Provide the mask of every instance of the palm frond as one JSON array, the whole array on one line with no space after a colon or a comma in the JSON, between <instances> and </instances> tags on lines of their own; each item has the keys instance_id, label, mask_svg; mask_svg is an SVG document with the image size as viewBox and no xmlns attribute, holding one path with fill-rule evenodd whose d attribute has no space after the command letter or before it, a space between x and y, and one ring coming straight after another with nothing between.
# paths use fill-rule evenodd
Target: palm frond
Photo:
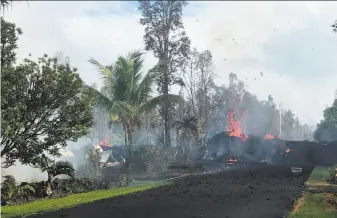
<instances>
[{"instance_id":1,"label":"palm frond","mask_svg":"<svg viewBox=\"0 0 337 218\"><path fill-rule=\"evenodd\" d=\"M26 197L33 196L35 194L35 190L33 186L26 184L28 185L19 186L16 188L13 194L14 197Z\"/></svg>"},{"instance_id":2,"label":"palm frond","mask_svg":"<svg viewBox=\"0 0 337 218\"><path fill-rule=\"evenodd\" d=\"M104 66L101 64L96 60L92 58L91 58L87 61L90 63L96 66L99 72L100 72L104 79L109 79L113 76L112 73L111 69L108 69L110 68Z\"/></svg>"},{"instance_id":3,"label":"palm frond","mask_svg":"<svg viewBox=\"0 0 337 218\"><path fill-rule=\"evenodd\" d=\"M139 103L146 102L151 94L152 90L152 86L156 75L155 72L151 71L149 71L144 77L143 79L139 85L137 91L138 96L137 98L137 102Z\"/></svg>"},{"instance_id":4,"label":"palm frond","mask_svg":"<svg viewBox=\"0 0 337 218\"><path fill-rule=\"evenodd\" d=\"M53 176L59 175L64 174L62 175L67 175L73 178L74 178L75 174L75 171L73 165L68 161L58 161L51 167L53 172L52 171Z\"/></svg>"},{"instance_id":5,"label":"palm frond","mask_svg":"<svg viewBox=\"0 0 337 218\"><path fill-rule=\"evenodd\" d=\"M181 96L172 94L164 94L166 95L162 95L155 97L140 105L138 111L139 113L148 112L153 110L158 106L163 105L168 102L179 103L179 102L183 102L184 100Z\"/></svg>"},{"instance_id":6,"label":"palm frond","mask_svg":"<svg viewBox=\"0 0 337 218\"><path fill-rule=\"evenodd\" d=\"M2 184L6 183L7 184L14 185L15 187L16 182L15 177L11 175L2 176L6 179L2 182Z\"/></svg>"},{"instance_id":7,"label":"palm frond","mask_svg":"<svg viewBox=\"0 0 337 218\"><path fill-rule=\"evenodd\" d=\"M134 106L129 103L125 101L118 101L114 102L114 110L119 112L116 114L118 114L120 119L126 120L135 116L137 112L137 110Z\"/></svg>"},{"instance_id":8,"label":"palm frond","mask_svg":"<svg viewBox=\"0 0 337 218\"><path fill-rule=\"evenodd\" d=\"M95 103L102 108L108 112L111 112L113 108L113 101L111 100L103 94L97 90L93 88L90 86L85 85L85 88L89 89L94 93L95 97Z\"/></svg>"},{"instance_id":9,"label":"palm frond","mask_svg":"<svg viewBox=\"0 0 337 218\"><path fill-rule=\"evenodd\" d=\"M137 76L139 75L140 76L142 68L143 68L143 61L144 63L143 55L145 54L138 50L135 51L129 54L129 60L132 60L133 64L133 72L136 77L137 74Z\"/></svg>"}]
</instances>

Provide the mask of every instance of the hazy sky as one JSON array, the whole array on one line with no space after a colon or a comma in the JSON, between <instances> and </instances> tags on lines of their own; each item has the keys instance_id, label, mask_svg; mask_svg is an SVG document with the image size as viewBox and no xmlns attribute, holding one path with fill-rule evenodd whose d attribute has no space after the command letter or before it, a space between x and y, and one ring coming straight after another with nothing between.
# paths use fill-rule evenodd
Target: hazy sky
<instances>
[{"instance_id":1,"label":"hazy sky","mask_svg":"<svg viewBox=\"0 0 337 218\"><path fill-rule=\"evenodd\" d=\"M337 2L213 2L192 2L184 9L184 22L187 33L192 42L192 46L200 50L208 49L213 53L217 76L217 84L228 83L228 73L233 72L248 85L247 89L264 101L270 93L274 98L276 103L282 102L286 108L291 108L301 121L313 125L321 119L323 109L332 103L337 82L337 34L333 33L330 26L337 18ZM15 22L23 30L23 34L20 38L18 54L20 60L30 53L35 57L40 56L44 53L52 55L59 51L70 57L71 63L78 68L83 79L89 83L95 82L99 84L100 76L87 61L89 57L93 57L105 65L110 64L116 59L117 55L122 55L136 49L143 49L143 37L144 29L139 23L139 14L137 10L137 2L99 2L95 1L79 2L64 2L48 1L42 2L14 2L11 10L5 12L5 19ZM157 60L149 52L146 56L146 68L153 66ZM264 72L262 77L259 72Z\"/></svg>"}]
</instances>

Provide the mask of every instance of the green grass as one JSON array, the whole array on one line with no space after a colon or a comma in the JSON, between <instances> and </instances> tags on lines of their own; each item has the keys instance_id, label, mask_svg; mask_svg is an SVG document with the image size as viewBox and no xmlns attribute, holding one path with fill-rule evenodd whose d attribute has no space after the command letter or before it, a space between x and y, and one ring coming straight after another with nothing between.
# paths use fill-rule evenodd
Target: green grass
<instances>
[{"instance_id":1,"label":"green grass","mask_svg":"<svg viewBox=\"0 0 337 218\"><path fill-rule=\"evenodd\" d=\"M17 217L21 217L25 215L43 212L56 210L60 209L73 207L81 204L88 203L98 200L103 199L110 198L131 193L133 192L142 191L155 187L162 185L162 183L154 182L147 182L139 183L135 182L131 187L116 188L108 190L97 191L87 192L88 193L73 194L63 198L56 198L43 200L39 200L30 202L20 205L7 206L1 207L1 217L4 218Z\"/></svg>"},{"instance_id":2,"label":"green grass","mask_svg":"<svg viewBox=\"0 0 337 218\"><path fill-rule=\"evenodd\" d=\"M298 210L291 213L288 217L289 218L337 218L337 212L335 211L328 211L326 208L324 197L325 195L321 193L319 194L311 194L304 197L304 202L302 205L298 206Z\"/></svg>"},{"instance_id":3,"label":"green grass","mask_svg":"<svg viewBox=\"0 0 337 218\"><path fill-rule=\"evenodd\" d=\"M326 183L328 178L329 178L330 174L330 170L334 169L336 167L325 167L327 168L321 167L316 167L313 171L309 178L308 182L311 184L313 184Z\"/></svg>"}]
</instances>

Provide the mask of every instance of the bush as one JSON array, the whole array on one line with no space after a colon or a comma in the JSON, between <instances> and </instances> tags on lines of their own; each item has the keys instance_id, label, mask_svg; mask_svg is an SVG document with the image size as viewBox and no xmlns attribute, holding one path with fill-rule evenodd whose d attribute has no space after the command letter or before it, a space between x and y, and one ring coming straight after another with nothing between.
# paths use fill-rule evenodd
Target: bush
<instances>
[{"instance_id":1,"label":"bush","mask_svg":"<svg viewBox=\"0 0 337 218\"><path fill-rule=\"evenodd\" d=\"M336 166L331 167L329 172L329 176L327 180L327 182L332 183L334 184L336 180L337 169L337 165L334 165Z\"/></svg>"},{"instance_id":2,"label":"bush","mask_svg":"<svg viewBox=\"0 0 337 218\"><path fill-rule=\"evenodd\" d=\"M10 175L7 175L3 177L5 178L5 179L2 184L1 189L1 205L6 205L11 202L14 201L14 202L18 200L25 199L27 202L30 198L35 197L35 188L27 183L21 183L21 185L17 186L16 187L16 182L14 177Z\"/></svg>"}]
</instances>

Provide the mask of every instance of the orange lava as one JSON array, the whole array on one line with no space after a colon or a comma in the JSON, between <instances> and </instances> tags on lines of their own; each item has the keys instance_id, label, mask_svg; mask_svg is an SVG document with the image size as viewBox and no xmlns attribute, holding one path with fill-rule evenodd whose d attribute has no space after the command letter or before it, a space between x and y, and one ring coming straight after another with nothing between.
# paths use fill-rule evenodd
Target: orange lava
<instances>
[{"instance_id":1,"label":"orange lava","mask_svg":"<svg viewBox=\"0 0 337 218\"><path fill-rule=\"evenodd\" d=\"M106 135L103 141L100 141L99 144L101 146L112 147L112 144L109 143L109 137Z\"/></svg>"},{"instance_id":2,"label":"orange lava","mask_svg":"<svg viewBox=\"0 0 337 218\"><path fill-rule=\"evenodd\" d=\"M266 134L264 138L267 139L276 139L274 138L276 137L271 134Z\"/></svg>"},{"instance_id":3,"label":"orange lava","mask_svg":"<svg viewBox=\"0 0 337 218\"><path fill-rule=\"evenodd\" d=\"M228 131L229 136L233 136L241 138L242 142L243 141L247 140L248 136L243 133L241 128L240 125L240 120L235 121L234 117L235 113L232 109L228 114L227 116L229 125L228 126L226 129L227 133Z\"/></svg>"}]
</instances>

